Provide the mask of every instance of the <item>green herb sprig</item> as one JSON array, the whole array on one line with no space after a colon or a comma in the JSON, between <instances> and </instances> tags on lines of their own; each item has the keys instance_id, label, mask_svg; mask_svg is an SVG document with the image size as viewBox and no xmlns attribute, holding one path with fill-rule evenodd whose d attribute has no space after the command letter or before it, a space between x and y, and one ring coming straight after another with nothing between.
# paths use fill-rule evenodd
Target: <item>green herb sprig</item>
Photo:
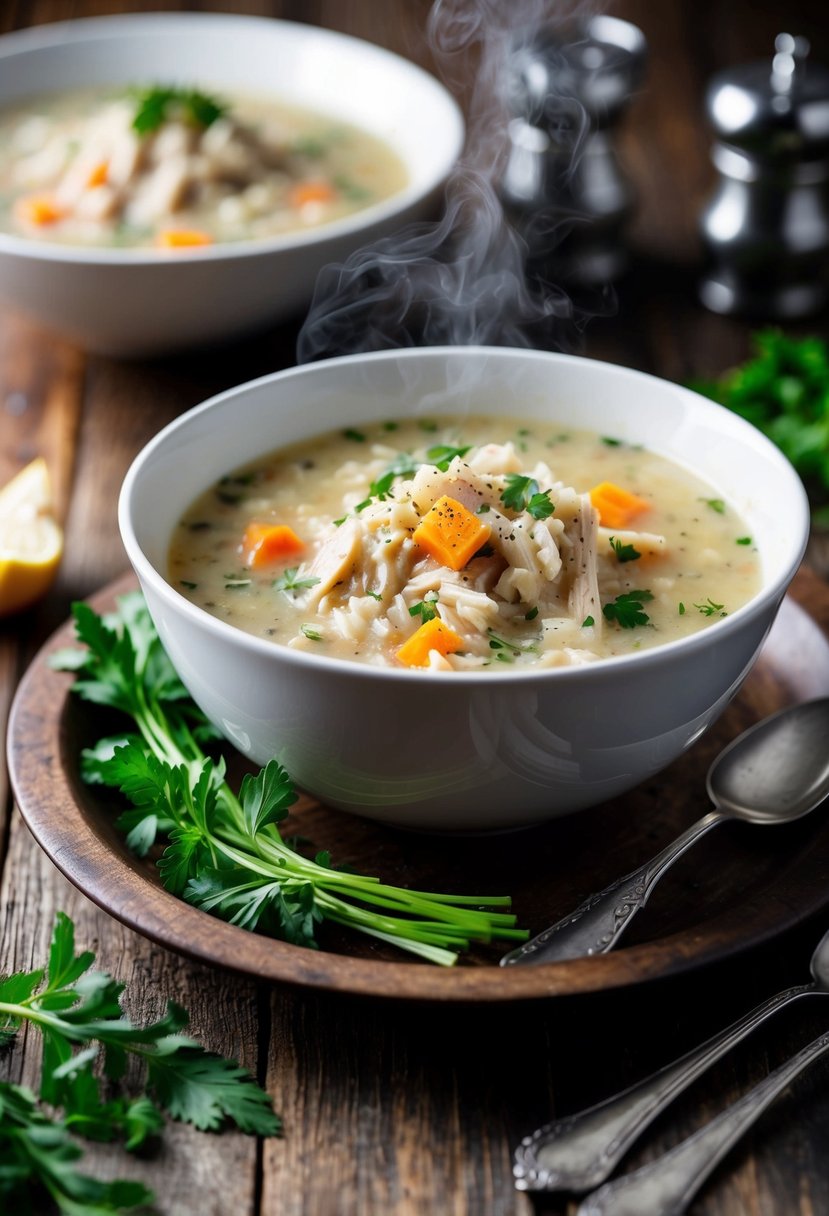
<instances>
[{"instance_id":1,"label":"green herb sprig","mask_svg":"<svg viewBox=\"0 0 829 1216\"><path fill-rule=\"evenodd\" d=\"M189 1019L186 1011L171 1001L163 1018L143 1027L135 1025L122 1011L121 1000L125 985L91 968L96 956L89 950L76 955L73 922L63 912L56 915L47 967L0 978L0 1043L10 1044L24 1023L39 1031L41 1042L40 1098L53 1113L44 1113L31 1090L0 1081L0 1207L3 1211L30 1212L45 1196L65 1216L102 1216L153 1202L152 1192L136 1181L99 1182L76 1168L82 1153L74 1135L106 1143L120 1138L131 1151L164 1128L164 1113L204 1130L218 1130L228 1119L243 1131L269 1136L279 1134L281 1125L268 1096L238 1064L208 1052L181 1032ZM135 1061L146 1090L130 1098L125 1092L105 1099L94 1065L99 1054L108 1091L122 1080L128 1059Z\"/></svg>"},{"instance_id":2,"label":"green herb sprig","mask_svg":"<svg viewBox=\"0 0 829 1216\"><path fill-rule=\"evenodd\" d=\"M115 615L103 619L86 604L74 605L76 632L85 649L64 651L53 657L53 666L76 671L74 690L81 698L116 709L131 719L133 729L102 739L82 754L83 778L119 789L132 804L117 820L131 849L142 856L158 845L164 849L157 863L164 887L196 906L236 925L276 936L298 945L315 948L317 927L329 920L373 936L437 964L451 965L471 941L524 940L526 932L516 928L508 897L440 894L409 890L380 883L379 879L333 869L323 853L311 861L288 846L277 828L297 798L289 776L274 759L255 775L245 775L237 793L226 782L224 761L211 759L201 748L217 736L189 696L164 652L140 592L121 597Z\"/></svg>"},{"instance_id":3,"label":"green herb sprig","mask_svg":"<svg viewBox=\"0 0 829 1216\"><path fill-rule=\"evenodd\" d=\"M618 624L621 628L630 629L640 626L644 626L650 623L650 617L642 610L642 604L653 600L653 594L647 590L631 590L617 596L614 600L604 604L602 610L605 618Z\"/></svg>"},{"instance_id":4,"label":"green herb sprig","mask_svg":"<svg viewBox=\"0 0 829 1216\"><path fill-rule=\"evenodd\" d=\"M792 338L772 328L753 334L753 352L748 360L714 380L693 382L692 387L719 402L746 419L761 430L782 450L804 480L817 517L823 522L829 521L829 344L817 337Z\"/></svg>"},{"instance_id":5,"label":"green herb sprig","mask_svg":"<svg viewBox=\"0 0 829 1216\"><path fill-rule=\"evenodd\" d=\"M507 485L501 495L504 505L517 512L527 511L534 519L543 520L553 514L555 507L549 497L550 491L541 492L537 482L530 477L517 474L506 474Z\"/></svg>"},{"instance_id":6,"label":"green herb sprig","mask_svg":"<svg viewBox=\"0 0 829 1216\"><path fill-rule=\"evenodd\" d=\"M180 117L186 122L205 129L227 112L227 105L200 91L167 86L154 86L136 92L136 108L132 123L133 129L142 136L155 132L171 117Z\"/></svg>"}]
</instances>

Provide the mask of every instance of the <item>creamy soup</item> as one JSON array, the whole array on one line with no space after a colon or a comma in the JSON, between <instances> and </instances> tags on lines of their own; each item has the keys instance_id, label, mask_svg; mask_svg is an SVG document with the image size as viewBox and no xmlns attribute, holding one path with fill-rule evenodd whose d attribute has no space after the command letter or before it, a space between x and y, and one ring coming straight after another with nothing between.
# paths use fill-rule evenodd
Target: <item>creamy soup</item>
<instances>
[{"instance_id":1,"label":"creamy soup","mask_svg":"<svg viewBox=\"0 0 829 1216\"><path fill-rule=\"evenodd\" d=\"M192 504L176 528L168 560L171 584L203 609L244 630L299 650L377 665L445 670L502 670L582 664L664 643L714 625L749 599L760 586L759 556L745 524L718 492L685 469L642 447L533 420L475 417L356 426L268 456L223 478Z\"/></svg>"},{"instance_id":2,"label":"creamy soup","mask_svg":"<svg viewBox=\"0 0 829 1216\"><path fill-rule=\"evenodd\" d=\"M320 225L345 217L399 191L407 183L404 166L393 150L377 138L335 118L293 108L261 96L214 97L191 90L156 87L124 93L81 91L41 96L0 114L0 230L50 241L92 245L183 248L269 237Z\"/></svg>"}]
</instances>

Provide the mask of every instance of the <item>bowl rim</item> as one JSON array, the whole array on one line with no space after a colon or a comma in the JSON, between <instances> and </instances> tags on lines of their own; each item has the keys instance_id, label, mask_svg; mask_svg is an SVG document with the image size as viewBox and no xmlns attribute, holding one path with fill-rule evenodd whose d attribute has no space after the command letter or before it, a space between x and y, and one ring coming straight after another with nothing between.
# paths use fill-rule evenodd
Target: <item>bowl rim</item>
<instances>
[{"instance_id":1,"label":"bowl rim","mask_svg":"<svg viewBox=\"0 0 829 1216\"><path fill-rule=\"evenodd\" d=\"M410 181L392 195L340 219L306 230L187 249L185 257L171 256L170 251L151 248L114 248L42 241L13 233L0 232L0 253L49 263L92 264L95 268L133 266L182 266L298 251L351 235L393 219L442 188L463 152L466 130L461 108L446 86L433 74L401 55L358 37L320 26L262 16L222 12L162 11L117 14L49 22L0 35L0 61L25 53L89 42L114 34L122 36L158 31L160 36L175 26L236 26L254 32L256 28L275 34L286 31L298 39L319 39L332 45L342 46L380 62L387 61L442 101L445 108L444 121L451 137L446 158L434 164L427 178L417 184Z\"/></svg>"},{"instance_id":2,"label":"bowl rim","mask_svg":"<svg viewBox=\"0 0 829 1216\"><path fill-rule=\"evenodd\" d=\"M724 412L733 426L760 440L765 455L789 478L800 516L798 538L782 568L744 604L706 629L638 652L601 658L580 666L499 670L495 678L499 687L553 680L565 684L573 680L586 684L618 676L623 679L632 666L645 671L707 648L714 632L722 642L751 621L778 606L805 553L809 532L809 507L805 489L790 462L771 441L747 421L712 400L658 376L621 365L574 355L523 348L476 346L443 346L393 349L339 357L291 367L266 374L220 392L179 415L154 436L135 457L124 478L118 500L118 524L126 553L142 585L147 582L168 606L195 627L216 638L217 642L240 646L247 654L299 667L360 680L418 680L448 688L478 688L494 679L490 671L453 671L449 680L445 672L365 664L293 649L249 633L210 614L178 592L149 559L140 544L132 520L132 499L143 470L169 439L203 415L242 395L270 384L315 374L313 369L419 359L424 357L521 359L530 357L568 365L596 365L624 378L653 381L695 401L695 408L714 418Z\"/></svg>"}]
</instances>

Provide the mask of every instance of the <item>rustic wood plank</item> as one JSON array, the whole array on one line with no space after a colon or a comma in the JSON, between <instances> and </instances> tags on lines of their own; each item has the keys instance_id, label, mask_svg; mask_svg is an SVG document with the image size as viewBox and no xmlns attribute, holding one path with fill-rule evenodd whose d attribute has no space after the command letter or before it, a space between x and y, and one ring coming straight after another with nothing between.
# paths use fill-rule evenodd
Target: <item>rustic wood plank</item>
<instances>
[{"instance_id":1,"label":"rustic wood plank","mask_svg":"<svg viewBox=\"0 0 829 1216\"><path fill-rule=\"evenodd\" d=\"M206 968L182 967L180 960L112 921L60 877L32 839L17 815L12 825L9 859L0 893L0 940L2 944L2 970L33 969L45 962L55 911L64 910L75 922L77 948L97 950L96 968L110 973L129 984L125 1010L138 1024L161 1016L170 998L191 1011L191 1032L208 1048L236 1058L256 1076L257 1064L257 998L254 984ZM139 1159L106 1145L88 1145L85 1167L97 1177L137 1177L156 1192L164 1212L203 1213L207 1216L251 1216L255 1211L257 1139L233 1131L209 1136L183 1124L169 1124L157 1148ZM39 1048L37 1035L29 1029L0 1061L0 1077L37 1088L39 1080Z\"/></svg>"}]
</instances>

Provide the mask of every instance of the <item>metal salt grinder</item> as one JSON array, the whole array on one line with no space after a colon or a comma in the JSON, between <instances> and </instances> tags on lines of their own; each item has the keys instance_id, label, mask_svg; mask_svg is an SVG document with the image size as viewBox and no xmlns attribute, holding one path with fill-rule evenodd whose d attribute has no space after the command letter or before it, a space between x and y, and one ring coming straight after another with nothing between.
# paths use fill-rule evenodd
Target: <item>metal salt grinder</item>
<instances>
[{"instance_id":1,"label":"metal salt grinder","mask_svg":"<svg viewBox=\"0 0 829 1216\"><path fill-rule=\"evenodd\" d=\"M515 46L511 58L506 98L510 114L507 157L500 190L507 214L528 245L528 271L550 282L596 287L609 282L621 273L627 260L622 231L634 204L633 192L618 162L611 133L643 75L646 49L644 35L634 24L600 15L576 30L545 29Z\"/></svg>"},{"instance_id":2,"label":"metal salt grinder","mask_svg":"<svg viewBox=\"0 0 829 1216\"><path fill-rule=\"evenodd\" d=\"M780 33L772 61L748 64L717 74L710 83L706 98L707 113L718 138L711 155L720 179L699 223L709 265L700 286L701 301L714 312L774 319L796 318L816 311L826 302L829 259L829 70L808 60L809 45L806 39Z\"/></svg>"}]
</instances>

